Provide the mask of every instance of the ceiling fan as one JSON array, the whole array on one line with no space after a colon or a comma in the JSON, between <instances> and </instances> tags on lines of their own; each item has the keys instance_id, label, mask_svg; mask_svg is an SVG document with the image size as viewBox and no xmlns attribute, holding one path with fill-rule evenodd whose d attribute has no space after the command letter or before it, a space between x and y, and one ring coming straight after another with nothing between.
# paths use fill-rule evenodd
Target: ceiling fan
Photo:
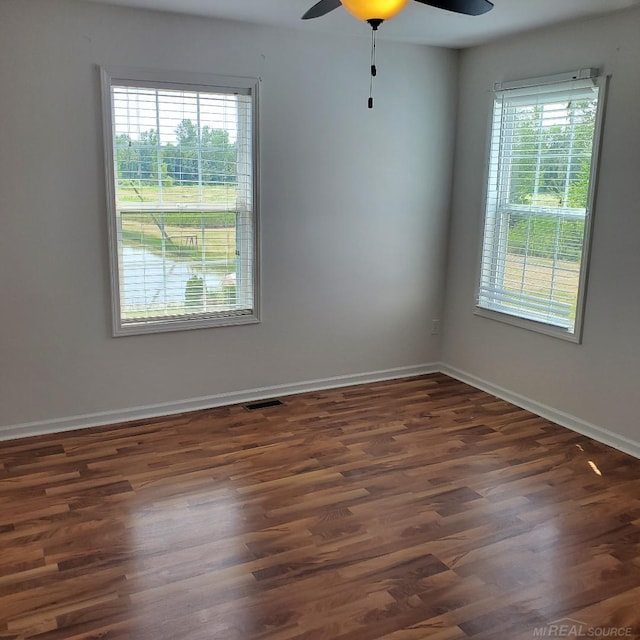
<instances>
[{"instance_id":1,"label":"ceiling fan","mask_svg":"<svg viewBox=\"0 0 640 640\"><path fill-rule=\"evenodd\" d=\"M320 17L342 6L355 16L365 21L376 20L384 21L398 14L409 0L320 0L303 15L302 19L310 19ZM493 3L488 0L415 0L418 2L441 9L457 13L473 16L481 15L493 9Z\"/></svg>"},{"instance_id":2,"label":"ceiling fan","mask_svg":"<svg viewBox=\"0 0 640 640\"><path fill-rule=\"evenodd\" d=\"M369 109L373 108L373 99L372 95L373 79L377 74L375 61L376 43L376 33L379 27L384 21L394 17L405 7L409 0L321 0L314 5L302 16L303 20L318 18L342 6L350 13L356 17L368 23L372 29L371 62L371 76L370 93L368 103ZM417 2L437 8L456 13L473 16L481 15L491 10L494 5L490 0L416 0Z\"/></svg>"}]
</instances>

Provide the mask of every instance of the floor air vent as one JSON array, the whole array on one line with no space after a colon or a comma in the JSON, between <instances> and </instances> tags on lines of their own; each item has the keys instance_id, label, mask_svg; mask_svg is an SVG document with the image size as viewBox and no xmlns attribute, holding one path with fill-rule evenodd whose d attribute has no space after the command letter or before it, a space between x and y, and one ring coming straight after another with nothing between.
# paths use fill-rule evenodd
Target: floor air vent
<instances>
[{"instance_id":1,"label":"floor air vent","mask_svg":"<svg viewBox=\"0 0 640 640\"><path fill-rule=\"evenodd\" d=\"M247 404L245 405L245 409L250 411L267 408L284 405L280 400L275 399L273 400L268 400Z\"/></svg>"}]
</instances>

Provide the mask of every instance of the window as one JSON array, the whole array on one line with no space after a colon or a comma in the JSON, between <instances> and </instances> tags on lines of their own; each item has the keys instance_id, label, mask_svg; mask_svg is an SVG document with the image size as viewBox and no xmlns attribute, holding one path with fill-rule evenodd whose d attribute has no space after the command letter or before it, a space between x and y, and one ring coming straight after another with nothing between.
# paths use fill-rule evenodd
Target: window
<instances>
[{"instance_id":1,"label":"window","mask_svg":"<svg viewBox=\"0 0 640 640\"><path fill-rule=\"evenodd\" d=\"M114 334L120 335L258 322L257 270L256 117L257 84L249 80L185 74L102 70L110 227Z\"/></svg>"},{"instance_id":2,"label":"window","mask_svg":"<svg viewBox=\"0 0 640 640\"><path fill-rule=\"evenodd\" d=\"M579 342L586 279L587 255L593 200L598 140L602 108L602 89L595 70L590 69L544 79L499 85L495 95L491 140L485 223L477 313Z\"/></svg>"}]
</instances>

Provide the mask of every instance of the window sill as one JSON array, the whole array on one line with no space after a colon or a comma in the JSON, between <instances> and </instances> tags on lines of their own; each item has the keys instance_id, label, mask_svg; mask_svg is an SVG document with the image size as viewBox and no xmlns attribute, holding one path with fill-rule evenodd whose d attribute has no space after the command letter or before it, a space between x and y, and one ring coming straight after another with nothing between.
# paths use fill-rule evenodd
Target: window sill
<instances>
[{"instance_id":1,"label":"window sill","mask_svg":"<svg viewBox=\"0 0 640 640\"><path fill-rule=\"evenodd\" d=\"M149 323L130 323L122 324L116 321L114 327L113 337L120 337L191 330L219 327L232 326L240 326L260 323L260 317L254 312L253 314L215 318L201 318L188 320L184 320Z\"/></svg>"},{"instance_id":2,"label":"window sill","mask_svg":"<svg viewBox=\"0 0 640 640\"><path fill-rule=\"evenodd\" d=\"M582 340L579 328L577 325L573 333L563 328L537 321L528 319L513 315L476 306L474 310L474 315L514 326L520 328L563 340L576 344L581 344Z\"/></svg>"}]
</instances>

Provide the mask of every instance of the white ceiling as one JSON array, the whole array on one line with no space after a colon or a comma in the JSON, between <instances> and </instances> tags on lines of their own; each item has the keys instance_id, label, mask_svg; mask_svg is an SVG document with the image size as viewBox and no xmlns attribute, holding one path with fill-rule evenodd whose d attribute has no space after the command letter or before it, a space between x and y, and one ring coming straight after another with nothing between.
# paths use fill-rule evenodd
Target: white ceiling
<instances>
[{"instance_id":1,"label":"white ceiling","mask_svg":"<svg viewBox=\"0 0 640 640\"><path fill-rule=\"evenodd\" d=\"M490 13L477 17L464 16L447 12L413 2L398 16L381 28L380 37L391 40L459 48L486 42L501 36L551 24L614 11L640 4L640 0L494 0L495 7ZM285 26L316 31L358 35L368 34L369 27L339 9L326 16L313 20L303 21L299 18L316 0L88 0L95 2L235 20L264 24Z\"/></svg>"}]
</instances>

